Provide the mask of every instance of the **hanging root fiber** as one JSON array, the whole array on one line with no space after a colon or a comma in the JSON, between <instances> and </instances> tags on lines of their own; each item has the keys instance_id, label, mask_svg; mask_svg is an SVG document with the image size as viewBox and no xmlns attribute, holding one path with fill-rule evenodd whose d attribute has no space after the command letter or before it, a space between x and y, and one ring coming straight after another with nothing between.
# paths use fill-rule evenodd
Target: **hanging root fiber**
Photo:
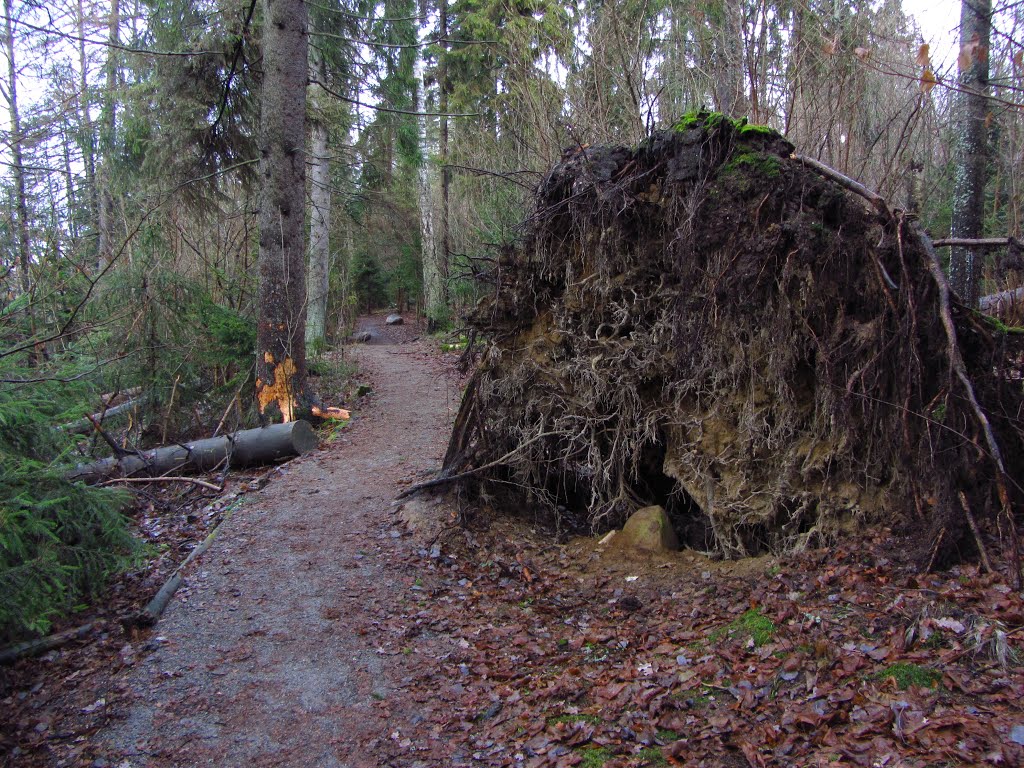
<instances>
[{"instance_id":1,"label":"hanging root fiber","mask_svg":"<svg viewBox=\"0 0 1024 768\"><path fill-rule=\"evenodd\" d=\"M599 530L619 524L639 506L662 503L684 542L731 558L826 544L867 523L916 530L922 561L939 565L978 546L970 520L999 535L1010 561L1016 558L1015 512L1022 500L1022 336L956 302L921 229L863 187L818 164L793 155L793 146L775 132L700 113L632 148L598 147L569 151L542 183L524 241L501 255L494 294L475 308L469 324L486 341L477 373L468 388L446 458L445 475L489 496L526 506L563 528Z\"/></svg>"}]
</instances>

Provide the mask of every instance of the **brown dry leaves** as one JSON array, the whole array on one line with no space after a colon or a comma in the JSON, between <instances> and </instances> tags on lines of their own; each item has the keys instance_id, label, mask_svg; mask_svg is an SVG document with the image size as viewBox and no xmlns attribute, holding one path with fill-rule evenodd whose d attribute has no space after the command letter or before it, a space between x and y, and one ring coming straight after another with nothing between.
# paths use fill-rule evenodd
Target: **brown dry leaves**
<instances>
[{"instance_id":1,"label":"brown dry leaves","mask_svg":"<svg viewBox=\"0 0 1024 768\"><path fill-rule=\"evenodd\" d=\"M863 549L815 553L785 564L742 573L729 565L643 561L623 564L588 559L589 549L542 548L513 536L495 536L484 549L468 547L424 561L432 571L429 612L451 636L456 651L439 660L442 669L424 678L418 695L442 703L450 715L435 726L457 753L451 764L548 766L733 765L765 766L846 765L1022 764L1024 748L1009 735L1016 725L1022 729L1024 601L997 580L968 567L940 576L917 577L869 553L881 542L863 542ZM756 643L745 622L754 615L771 621L776 629ZM418 750L414 739L405 752L411 760Z\"/></svg>"}]
</instances>

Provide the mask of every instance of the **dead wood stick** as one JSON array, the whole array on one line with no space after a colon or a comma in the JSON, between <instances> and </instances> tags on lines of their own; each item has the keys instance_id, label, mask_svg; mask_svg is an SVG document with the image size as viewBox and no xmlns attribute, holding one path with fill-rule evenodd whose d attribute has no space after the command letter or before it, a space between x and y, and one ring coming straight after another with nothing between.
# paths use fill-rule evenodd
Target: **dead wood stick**
<instances>
[{"instance_id":1,"label":"dead wood stick","mask_svg":"<svg viewBox=\"0 0 1024 768\"><path fill-rule=\"evenodd\" d=\"M994 248L1007 247L1016 241L1013 237L999 238L978 238L978 239L950 237L934 240L932 244L935 248L942 247Z\"/></svg>"},{"instance_id":2,"label":"dead wood stick","mask_svg":"<svg viewBox=\"0 0 1024 768\"><path fill-rule=\"evenodd\" d=\"M916 222L911 222L912 231L917 235L928 257L928 266L938 289L940 314L947 338L949 361L968 398L969 402L985 438L990 457L996 468L996 486L1002 510L1010 525L1015 587L1021 589L1022 579L1017 531L1006 483L1006 473L1001 451L987 416L981 407L960 353L955 326L953 322L950 299L952 292L936 252L929 237Z\"/></svg>"},{"instance_id":3,"label":"dead wood stick","mask_svg":"<svg viewBox=\"0 0 1024 768\"><path fill-rule=\"evenodd\" d=\"M145 607L136 618L136 623L145 626L153 625L159 620L173 596L184 581L182 571L197 558L207 551L224 525L231 518L232 510L229 509L220 522L194 550L179 565L154 597Z\"/></svg>"},{"instance_id":4,"label":"dead wood stick","mask_svg":"<svg viewBox=\"0 0 1024 768\"><path fill-rule=\"evenodd\" d=\"M219 433L225 422L232 407L235 403L239 402L240 396L249 379L252 374L253 368L250 368L238 389L228 404L212 436L216 437Z\"/></svg>"},{"instance_id":5,"label":"dead wood stick","mask_svg":"<svg viewBox=\"0 0 1024 768\"><path fill-rule=\"evenodd\" d=\"M150 483L173 482L186 482L218 492L224 491L223 487L199 479L181 476L161 476L159 477L151 477L113 478L102 483L100 485L105 486L118 483Z\"/></svg>"},{"instance_id":6,"label":"dead wood stick","mask_svg":"<svg viewBox=\"0 0 1024 768\"><path fill-rule=\"evenodd\" d=\"M971 511L965 495L963 491L958 491L958 497L978 548L982 564L986 572L993 573L994 571L986 549L982 540L980 531L973 514Z\"/></svg>"},{"instance_id":7,"label":"dead wood stick","mask_svg":"<svg viewBox=\"0 0 1024 768\"><path fill-rule=\"evenodd\" d=\"M161 440L161 444L166 443L166 439L170 417L176 395L178 384L181 376L176 376L172 387L172 391L169 399L162 426Z\"/></svg>"},{"instance_id":8,"label":"dead wood stick","mask_svg":"<svg viewBox=\"0 0 1024 768\"><path fill-rule=\"evenodd\" d=\"M478 474L501 465L529 445L544 437L556 436L556 432L546 432L537 435L508 452L503 456L488 463L457 474L438 477L412 486L399 494L395 499L401 500L425 489L455 482Z\"/></svg>"},{"instance_id":9,"label":"dead wood stick","mask_svg":"<svg viewBox=\"0 0 1024 768\"><path fill-rule=\"evenodd\" d=\"M95 430L113 452L115 456L122 457L128 454L123 447L119 446L102 428L101 423L92 415L86 417L93 425Z\"/></svg>"},{"instance_id":10,"label":"dead wood stick","mask_svg":"<svg viewBox=\"0 0 1024 768\"><path fill-rule=\"evenodd\" d=\"M815 159L803 155L793 154L793 159L803 164L846 189L869 201L886 219L893 219L892 214L884 198L872 191L862 184Z\"/></svg>"},{"instance_id":11,"label":"dead wood stick","mask_svg":"<svg viewBox=\"0 0 1024 768\"><path fill-rule=\"evenodd\" d=\"M27 641L9 646L0 650L0 664L9 664L25 657L39 654L62 646L76 639L83 637L94 627L91 622L79 627L33 640Z\"/></svg>"},{"instance_id":12,"label":"dead wood stick","mask_svg":"<svg viewBox=\"0 0 1024 768\"><path fill-rule=\"evenodd\" d=\"M938 553L943 538L946 532L946 527L942 525L935 540L929 560L924 572L925 573L931 572Z\"/></svg>"}]
</instances>

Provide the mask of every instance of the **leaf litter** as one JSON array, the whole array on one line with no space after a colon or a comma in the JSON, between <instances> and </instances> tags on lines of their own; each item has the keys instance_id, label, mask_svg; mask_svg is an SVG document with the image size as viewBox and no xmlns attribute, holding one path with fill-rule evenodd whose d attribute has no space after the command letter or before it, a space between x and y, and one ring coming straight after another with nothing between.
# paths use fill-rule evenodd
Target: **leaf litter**
<instances>
[{"instance_id":1,"label":"leaf litter","mask_svg":"<svg viewBox=\"0 0 1024 768\"><path fill-rule=\"evenodd\" d=\"M985 574L969 563L938 574L921 574L900 562L888 531L846 541L841 547L778 558L715 561L692 552L631 558L584 538L562 542L521 519L499 518L485 527L451 525L458 515L439 502L426 532L389 534L367 527L350 567L357 568L364 558L388 561L401 600L375 602L364 614L344 617L351 634L372 646L403 682L398 695L383 695L372 705L390 725L363 742L365 765L421 766L518 765L530 766L770 765L1018 765L1024 762L1024 600L997 574ZM161 566L116 582L88 640L0 670L1 743L4 765L117 765L116 758L100 749L96 738L130 697L124 674L167 640L155 630L129 628L121 622L217 521L225 505L197 498L179 505L180 521L160 516ZM242 644L220 661L239 664L253 652ZM400 722L389 716L404 706L422 713ZM150 765L175 765L179 755L155 755Z\"/></svg>"},{"instance_id":2,"label":"leaf litter","mask_svg":"<svg viewBox=\"0 0 1024 768\"><path fill-rule=\"evenodd\" d=\"M433 616L442 616L458 641L420 695L443 698L449 717L443 725L447 740L465 745L465 765L587 766L696 765L846 765L1022 764L1024 676L1024 602L998 578L965 564L941 574L922 574L876 553L893 549L882 534L787 558L717 563L692 553L632 560L583 538L558 546L519 523L503 519L484 531L467 531L447 538L441 558L420 557Z\"/></svg>"}]
</instances>

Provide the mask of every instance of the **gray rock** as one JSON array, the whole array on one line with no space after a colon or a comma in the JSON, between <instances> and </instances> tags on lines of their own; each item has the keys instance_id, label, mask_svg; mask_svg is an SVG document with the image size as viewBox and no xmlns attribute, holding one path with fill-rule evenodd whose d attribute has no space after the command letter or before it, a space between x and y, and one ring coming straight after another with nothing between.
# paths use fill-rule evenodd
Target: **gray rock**
<instances>
[{"instance_id":1,"label":"gray rock","mask_svg":"<svg viewBox=\"0 0 1024 768\"><path fill-rule=\"evenodd\" d=\"M404 323L402 316L397 314L388 315L385 321L387 325L400 325Z\"/></svg>"},{"instance_id":2,"label":"gray rock","mask_svg":"<svg viewBox=\"0 0 1024 768\"><path fill-rule=\"evenodd\" d=\"M680 548L677 536L665 511L661 506L655 505L637 510L627 521L621 533L612 540L614 546L636 549L651 552L665 552L676 551Z\"/></svg>"}]
</instances>

